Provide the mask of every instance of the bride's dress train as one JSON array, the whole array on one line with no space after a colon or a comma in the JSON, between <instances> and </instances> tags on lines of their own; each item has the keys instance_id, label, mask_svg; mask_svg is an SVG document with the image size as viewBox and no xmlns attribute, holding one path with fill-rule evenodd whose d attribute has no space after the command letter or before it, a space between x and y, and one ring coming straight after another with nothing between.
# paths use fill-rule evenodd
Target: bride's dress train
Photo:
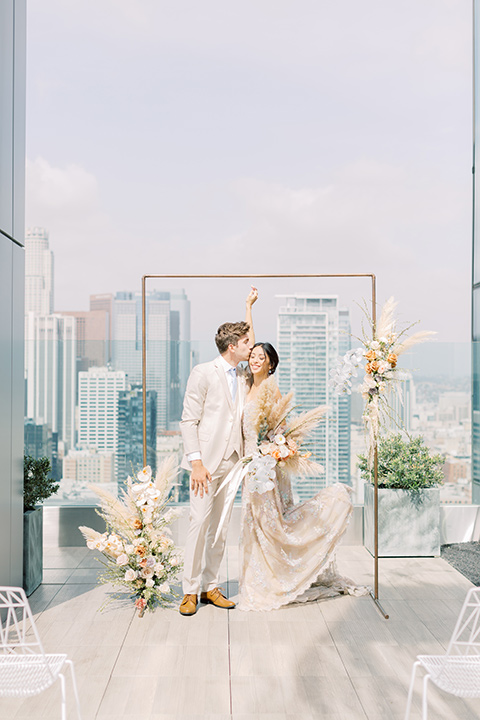
<instances>
[{"instance_id":1,"label":"bride's dress train","mask_svg":"<svg viewBox=\"0 0 480 720\"><path fill-rule=\"evenodd\" d=\"M266 611L276 609L289 603L307 601L335 596L340 594L363 595L368 594L368 587L358 587L350 580L338 574L335 561L335 549L346 529L353 510L349 489L344 485L338 483L324 489L312 498L297 505L293 503L290 477L277 466L277 480L273 489L264 493L250 492L248 483L244 483L242 494L242 530L240 544L239 591L238 610ZM257 445L256 433L250 421L253 402L245 407L243 423L246 455L255 452Z\"/></svg>"}]
</instances>

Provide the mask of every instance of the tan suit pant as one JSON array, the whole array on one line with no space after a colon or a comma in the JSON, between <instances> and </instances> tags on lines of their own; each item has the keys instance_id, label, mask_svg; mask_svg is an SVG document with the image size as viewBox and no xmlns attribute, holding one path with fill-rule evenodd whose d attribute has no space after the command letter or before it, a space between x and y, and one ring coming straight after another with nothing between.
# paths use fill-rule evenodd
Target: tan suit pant
<instances>
[{"instance_id":1,"label":"tan suit pant","mask_svg":"<svg viewBox=\"0 0 480 720\"><path fill-rule=\"evenodd\" d=\"M229 518L225 522L220 535L215 544L214 540L225 502L227 486L215 497L216 491L239 458L236 452L227 460L223 460L212 476L212 481L208 487L208 493L201 498L198 493L196 497L190 488L190 509L189 528L185 547L184 562L183 594L198 594L201 590L208 591L218 586L218 576L221 562L224 554Z\"/></svg>"}]
</instances>

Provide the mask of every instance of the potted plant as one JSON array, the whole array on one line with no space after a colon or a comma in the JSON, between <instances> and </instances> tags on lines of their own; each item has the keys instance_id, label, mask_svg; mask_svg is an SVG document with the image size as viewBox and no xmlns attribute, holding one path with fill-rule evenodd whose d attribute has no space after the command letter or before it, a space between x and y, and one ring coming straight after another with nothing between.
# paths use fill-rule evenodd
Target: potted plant
<instances>
[{"instance_id":1,"label":"potted plant","mask_svg":"<svg viewBox=\"0 0 480 720\"><path fill-rule=\"evenodd\" d=\"M440 555L440 491L439 486L443 480L443 456L431 454L422 437L409 438L399 434L379 438L378 447L378 553L380 557L436 556ZM367 482L365 486L364 517L364 544L370 552L374 554L374 470L370 467L366 456L359 455L359 466L361 475Z\"/></svg>"},{"instance_id":2,"label":"potted plant","mask_svg":"<svg viewBox=\"0 0 480 720\"><path fill-rule=\"evenodd\" d=\"M24 534L23 563L23 586L28 597L41 584L43 577L43 508L41 504L46 499L59 490L59 484L49 477L51 469L50 459L44 457L37 459L30 456L24 456Z\"/></svg>"}]
</instances>

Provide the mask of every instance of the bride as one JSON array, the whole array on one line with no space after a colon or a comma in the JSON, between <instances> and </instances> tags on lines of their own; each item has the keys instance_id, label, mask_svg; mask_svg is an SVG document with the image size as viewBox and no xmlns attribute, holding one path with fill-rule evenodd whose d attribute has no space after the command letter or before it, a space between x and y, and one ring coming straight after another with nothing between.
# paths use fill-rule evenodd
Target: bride
<instances>
[{"instance_id":1,"label":"bride","mask_svg":"<svg viewBox=\"0 0 480 720\"><path fill-rule=\"evenodd\" d=\"M317 408L289 421L286 417L291 409L292 393L283 398L275 381L274 374L279 362L278 354L270 343L256 342L253 347L248 361L249 385L243 417L245 456L238 464L237 478L242 477L242 511L240 549L238 609L260 611L276 609L289 603L331 597L341 594L363 595L368 593L368 588L360 587L338 574L335 561L335 549L346 529L353 510L349 488L339 483L326 487L310 499L295 505L292 498L291 475L298 471L311 474L321 468L300 452L302 442L327 409ZM253 288L247 300L247 316L251 322L251 307L257 298L257 290ZM230 495L236 491L234 483Z\"/></svg>"}]
</instances>

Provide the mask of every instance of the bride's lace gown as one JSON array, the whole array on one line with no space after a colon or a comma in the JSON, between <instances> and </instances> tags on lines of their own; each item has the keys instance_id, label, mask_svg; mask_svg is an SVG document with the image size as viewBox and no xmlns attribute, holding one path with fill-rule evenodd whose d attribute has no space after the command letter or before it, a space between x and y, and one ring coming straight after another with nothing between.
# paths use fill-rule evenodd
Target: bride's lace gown
<instances>
[{"instance_id":1,"label":"bride's lace gown","mask_svg":"<svg viewBox=\"0 0 480 720\"><path fill-rule=\"evenodd\" d=\"M316 496L297 505L293 504L290 477L277 468L277 481L273 489L262 494L250 492L245 482L242 493L242 528L240 544L239 589L238 610L266 611L278 608L289 603L331 597L341 594L363 595L369 591L366 587L358 587L350 580L337 574L334 554L336 546L346 530L353 509L348 488L338 483L321 490ZM257 437L251 421L255 403L246 404L243 420L246 456L257 450Z\"/></svg>"}]
</instances>

